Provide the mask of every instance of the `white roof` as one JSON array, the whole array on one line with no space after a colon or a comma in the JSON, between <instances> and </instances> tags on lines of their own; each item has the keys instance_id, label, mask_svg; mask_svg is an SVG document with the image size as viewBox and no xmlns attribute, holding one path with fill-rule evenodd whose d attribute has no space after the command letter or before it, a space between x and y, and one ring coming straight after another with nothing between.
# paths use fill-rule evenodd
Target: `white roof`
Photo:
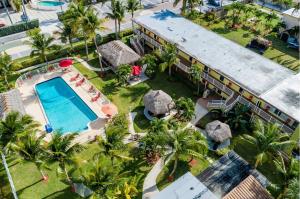
<instances>
[{"instance_id":1,"label":"white roof","mask_svg":"<svg viewBox=\"0 0 300 199\"><path fill-rule=\"evenodd\" d=\"M262 95L261 96L262 99L271 104L277 108L281 111L287 114L292 117L298 121L300 121L300 73L294 75L289 78L286 79L267 92Z\"/></svg>"},{"instance_id":2,"label":"white roof","mask_svg":"<svg viewBox=\"0 0 300 199\"><path fill-rule=\"evenodd\" d=\"M154 199L195 199L193 198L202 199L217 199L217 197L203 184L194 176L189 172L188 172L182 176L175 181L160 192L156 195L155 194Z\"/></svg>"},{"instance_id":3,"label":"white roof","mask_svg":"<svg viewBox=\"0 0 300 199\"><path fill-rule=\"evenodd\" d=\"M295 10L295 8L291 8L287 10L282 13L296 18L300 19L300 10L293 11ZM300 24L300 21L299 22Z\"/></svg>"},{"instance_id":4,"label":"white roof","mask_svg":"<svg viewBox=\"0 0 300 199\"><path fill-rule=\"evenodd\" d=\"M177 44L178 48L202 62L204 64L215 70L239 84L254 94L259 95L267 91L279 82L294 74L290 70L244 47L210 31L168 10L161 10L163 11L153 13L152 15L147 15L136 17L133 21L145 27L167 41Z\"/></svg>"}]
</instances>

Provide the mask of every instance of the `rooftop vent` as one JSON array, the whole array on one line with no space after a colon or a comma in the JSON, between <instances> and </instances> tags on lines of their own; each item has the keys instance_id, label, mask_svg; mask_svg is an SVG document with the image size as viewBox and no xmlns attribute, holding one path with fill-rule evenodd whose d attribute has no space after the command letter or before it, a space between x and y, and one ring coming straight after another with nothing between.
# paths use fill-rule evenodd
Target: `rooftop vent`
<instances>
[{"instance_id":1,"label":"rooftop vent","mask_svg":"<svg viewBox=\"0 0 300 199\"><path fill-rule=\"evenodd\" d=\"M187 41L186 38L182 37L181 40L182 38L182 42L186 42Z\"/></svg>"},{"instance_id":2,"label":"rooftop vent","mask_svg":"<svg viewBox=\"0 0 300 199\"><path fill-rule=\"evenodd\" d=\"M170 31L172 31L174 30L170 27L168 27L166 28Z\"/></svg>"}]
</instances>

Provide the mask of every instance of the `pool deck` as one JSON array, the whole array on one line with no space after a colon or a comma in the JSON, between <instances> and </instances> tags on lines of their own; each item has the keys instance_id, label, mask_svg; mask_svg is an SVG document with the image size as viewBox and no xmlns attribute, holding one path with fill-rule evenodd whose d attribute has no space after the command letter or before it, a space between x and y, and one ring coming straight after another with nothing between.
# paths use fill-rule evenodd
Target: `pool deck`
<instances>
[{"instance_id":1,"label":"pool deck","mask_svg":"<svg viewBox=\"0 0 300 199\"><path fill-rule=\"evenodd\" d=\"M60 70L49 72L42 74L34 75L32 78L24 80L18 88L21 94L21 96L25 109L26 113L30 115L37 121L41 124L41 131L45 131L44 126L48 123L41 104L37 95L35 91L35 85L39 83L43 82L56 77L62 77L65 81L78 95L99 118L106 119L108 118L102 113L101 108L102 104L104 100L100 98L97 102L92 102L91 98L96 95L88 92L89 87L93 84L88 81L80 86L76 87L76 82L82 79L83 75L81 75L76 69L72 67L70 72L64 73ZM99 129L91 128L85 131L80 132L79 136L77 137L76 142L84 143L85 142L92 141L95 137L100 135L104 137L104 128L99 126ZM78 74L81 76L75 81L70 81L71 77L73 77ZM50 134L46 135L46 140L50 140L51 138Z\"/></svg>"}]
</instances>

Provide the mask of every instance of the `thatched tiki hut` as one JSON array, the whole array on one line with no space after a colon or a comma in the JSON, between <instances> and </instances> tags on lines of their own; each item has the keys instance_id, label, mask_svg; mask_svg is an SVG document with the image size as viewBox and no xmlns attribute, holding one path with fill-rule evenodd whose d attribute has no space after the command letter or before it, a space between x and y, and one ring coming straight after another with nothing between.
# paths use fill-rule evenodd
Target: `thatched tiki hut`
<instances>
[{"instance_id":1,"label":"thatched tiki hut","mask_svg":"<svg viewBox=\"0 0 300 199\"><path fill-rule=\"evenodd\" d=\"M207 132L207 136L217 143L221 143L228 139L232 137L231 132L229 125L221 122L217 120L214 121L209 123L208 123L205 128L206 132Z\"/></svg>"},{"instance_id":2,"label":"thatched tiki hut","mask_svg":"<svg viewBox=\"0 0 300 199\"><path fill-rule=\"evenodd\" d=\"M174 108L175 104L171 97L168 94L161 90L150 90L144 97L143 99L145 107L145 108L155 116L161 115L165 115L165 114L170 112L170 110Z\"/></svg>"},{"instance_id":3,"label":"thatched tiki hut","mask_svg":"<svg viewBox=\"0 0 300 199\"><path fill-rule=\"evenodd\" d=\"M140 55L139 55L124 43L118 40L114 40L114 41L109 42L100 46L99 47L98 49L101 54L102 58L111 65L113 69L117 69L118 66L124 64L128 64L132 65L140 59Z\"/></svg>"}]
</instances>

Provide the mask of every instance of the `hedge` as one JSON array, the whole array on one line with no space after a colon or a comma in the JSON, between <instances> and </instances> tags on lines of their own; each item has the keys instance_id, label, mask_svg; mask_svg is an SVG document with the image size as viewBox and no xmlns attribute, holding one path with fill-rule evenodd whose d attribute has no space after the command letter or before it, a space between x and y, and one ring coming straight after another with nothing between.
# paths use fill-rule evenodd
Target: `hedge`
<instances>
[{"instance_id":1,"label":"hedge","mask_svg":"<svg viewBox=\"0 0 300 199\"><path fill-rule=\"evenodd\" d=\"M14 69L15 71L30 67L39 64L43 63L43 60L38 56L33 57L27 56L29 57L26 57L14 60L15 63L17 63L15 68ZM65 45L65 46L58 50L53 51L48 53L47 56L48 61L52 61L53 60L71 55L71 49L70 45ZM75 52L79 52L80 51L85 50L85 45L84 41L78 41L80 42L73 43L73 45ZM101 42L99 42L99 45L105 43L106 43L115 39L115 33L111 33L103 37ZM124 37L128 36L132 34L132 30L125 30L120 33ZM87 43L89 47L94 47L94 42L91 41ZM89 48L89 52L93 52L90 50Z\"/></svg>"},{"instance_id":2,"label":"hedge","mask_svg":"<svg viewBox=\"0 0 300 199\"><path fill-rule=\"evenodd\" d=\"M39 20L37 19L35 19L27 22L23 22L0 28L0 37L1 37L13 34L18 33L29 30L35 28L39 27Z\"/></svg>"}]
</instances>

